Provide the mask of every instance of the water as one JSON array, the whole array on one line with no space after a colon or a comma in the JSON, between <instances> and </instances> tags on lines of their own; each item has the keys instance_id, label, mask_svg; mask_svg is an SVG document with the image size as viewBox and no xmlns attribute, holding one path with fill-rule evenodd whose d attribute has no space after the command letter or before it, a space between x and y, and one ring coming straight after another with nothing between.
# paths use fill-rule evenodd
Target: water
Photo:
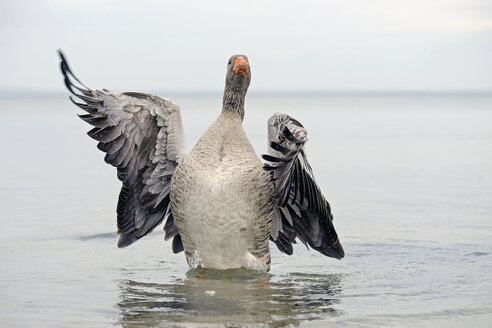
<instances>
[{"instance_id":1,"label":"water","mask_svg":"<svg viewBox=\"0 0 492 328\"><path fill-rule=\"evenodd\" d=\"M292 257L281 254L272 246L272 269L268 275L238 270L227 272L198 270L189 272L183 254L172 255L170 242L164 242L161 226L150 236L125 249L116 249L115 210L119 186L114 169L104 164L95 142L84 134L90 128L75 116L76 109L64 97L6 98L0 100L1 183L0 190L2 237L0 241L0 324L7 327L97 326L150 327L282 327L286 326L315 327L377 327L388 326L411 327L492 327L492 107L492 97L488 96L276 96L253 96L247 99L245 128L258 154L266 151L266 119L276 111L290 113L304 124L310 134L307 151L318 182L332 206L336 227L346 251L346 257L341 261L326 258L298 244ZM175 95L174 99L180 104L189 146L193 145L216 116L220 107L220 97Z\"/></svg>"}]
</instances>

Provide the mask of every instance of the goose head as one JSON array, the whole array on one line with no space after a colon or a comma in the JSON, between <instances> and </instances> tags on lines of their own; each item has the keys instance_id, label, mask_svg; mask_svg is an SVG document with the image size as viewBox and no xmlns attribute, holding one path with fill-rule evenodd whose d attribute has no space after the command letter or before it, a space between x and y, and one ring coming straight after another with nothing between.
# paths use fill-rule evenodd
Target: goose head
<instances>
[{"instance_id":1,"label":"goose head","mask_svg":"<svg viewBox=\"0 0 492 328\"><path fill-rule=\"evenodd\" d=\"M247 56L243 55L232 55L228 62L226 78L225 85L226 89L231 89L233 92L246 94L251 78L251 73L249 63Z\"/></svg>"},{"instance_id":2,"label":"goose head","mask_svg":"<svg viewBox=\"0 0 492 328\"><path fill-rule=\"evenodd\" d=\"M251 72L248 59L246 55L233 55L229 60L227 66L223 104L223 111L231 111L238 112L244 118L244 99L251 80Z\"/></svg>"}]
</instances>

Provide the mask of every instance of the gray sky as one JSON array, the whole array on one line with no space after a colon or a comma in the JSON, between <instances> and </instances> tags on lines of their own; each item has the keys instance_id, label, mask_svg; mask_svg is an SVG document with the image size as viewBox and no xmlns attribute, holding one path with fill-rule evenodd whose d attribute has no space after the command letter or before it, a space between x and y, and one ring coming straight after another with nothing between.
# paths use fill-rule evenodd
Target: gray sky
<instances>
[{"instance_id":1,"label":"gray sky","mask_svg":"<svg viewBox=\"0 0 492 328\"><path fill-rule=\"evenodd\" d=\"M62 91L61 77L57 65L56 48L64 50L76 74L90 86L118 91L134 90L143 91L165 90L182 91L219 90L223 88L226 62L233 53L243 53L249 56L253 77L251 88L264 90L492 90L492 1L460 0L416 0L406 1L384 0L290 1L241 1L53 0L1 0L0 7L0 89L24 89L55 92Z\"/></svg>"}]
</instances>

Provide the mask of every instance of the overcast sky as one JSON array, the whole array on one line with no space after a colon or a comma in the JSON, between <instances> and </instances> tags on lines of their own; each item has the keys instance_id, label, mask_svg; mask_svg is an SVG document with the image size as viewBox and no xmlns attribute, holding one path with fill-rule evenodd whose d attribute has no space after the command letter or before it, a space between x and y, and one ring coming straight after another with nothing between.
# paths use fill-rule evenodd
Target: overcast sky
<instances>
[{"instance_id":1,"label":"overcast sky","mask_svg":"<svg viewBox=\"0 0 492 328\"><path fill-rule=\"evenodd\" d=\"M37 91L64 92L58 67L57 48L64 50L76 74L90 86L118 91L134 90L215 91L223 88L226 64L230 55L241 52L249 56L253 76L251 89L262 90L492 90L492 1L459 0L419 0L397 1L393 0L281 1L236 1L56 0L0 0L0 89L27 89Z\"/></svg>"}]
</instances>

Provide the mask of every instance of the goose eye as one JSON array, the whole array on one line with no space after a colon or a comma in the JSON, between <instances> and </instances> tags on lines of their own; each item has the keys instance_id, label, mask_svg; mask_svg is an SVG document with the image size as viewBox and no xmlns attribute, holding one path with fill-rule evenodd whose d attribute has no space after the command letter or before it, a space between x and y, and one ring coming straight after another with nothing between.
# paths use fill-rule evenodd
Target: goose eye
<instances>
[{"instance_id":1,"label":"goose eye","mask_svg":"<svg viewBox=\"0 0 492 328\"><path fill-rule=\"evenodd\" d=\"M229 60L228 65L232 64L231 63L231 60Z\"/></svg>"}]
</instances>

